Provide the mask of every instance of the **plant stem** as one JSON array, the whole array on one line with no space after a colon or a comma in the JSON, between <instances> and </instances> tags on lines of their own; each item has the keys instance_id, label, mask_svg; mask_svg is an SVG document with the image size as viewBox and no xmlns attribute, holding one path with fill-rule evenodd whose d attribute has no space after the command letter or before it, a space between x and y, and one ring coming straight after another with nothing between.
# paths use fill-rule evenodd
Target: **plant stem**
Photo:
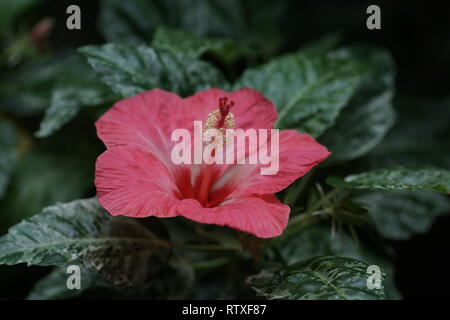
<instances>
[{"instance_id":1,"label":"plant stem","mask_svg":"<svg viewBox=\"0 0 450 320\"><path fill-rule=\"evenodd\" d=\"M297 216L290 220L289 224L294 224L303 219L302 216L311 214L313 212L320 208L324 203L326 203L339 192L340 192L340 189L336 188L327 193L323 198L318 201L313 205L306 211L300 215Z\"/></svg>"},{"instance_id":2,"label":"plant stem","mask_svg":"<svg viewBox=\"0 0 450 320\"><path fill-rule=\"evenodd\" d=\"M288 228L285 233L286 238L287 237L301 230L310 225L310 223L316 220L316 216L321 215L327 213L327 210L317 211L324 203L329 203L330 199L334 197L337 193L341 191L340 189L336 188L327 193L323 198L318 201L313 205L305 212L300 214L289 221Z\"/></svg>"}]
</instances>

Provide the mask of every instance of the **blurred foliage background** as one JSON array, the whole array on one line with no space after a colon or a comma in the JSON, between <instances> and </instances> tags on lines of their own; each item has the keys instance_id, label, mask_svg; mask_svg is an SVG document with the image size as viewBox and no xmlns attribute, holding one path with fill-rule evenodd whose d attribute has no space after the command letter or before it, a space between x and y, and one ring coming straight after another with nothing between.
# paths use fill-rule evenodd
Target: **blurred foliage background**
<instances>
[{"instance_id":1,"label":"blurred foliage background","mask_svg":"<svg viewBox=\"0 0 450 320\"><path fill-rule=\"evenodd\" d=\"M156 30L161 26L181 29L199 36L226 37L240 44L239 50L230 43L220 58L210 53L203 53L204 59L217 65L228 80L235 80L246 68L263 63L280 54L298 50L322 38L322 45L365 43L380 46L390 51L397 66L395 108L401 121L397 122L380 148L374 150L372 160L383 162L389 162L388 149L406 162L411 161L410 153L419 154L414 159L420 164L433 158L433 153L423 149L416 152L415 147L422 144L441 153L440 166L448 169L449 161L450 55L450 20L444 4L421 1L377 1L382 13L382 30L366 29L366 7L374 2L356 0L352 1L226 0L157 0L153 1L139 0L68 1L64 0L17 0L13 10L8 0L0 0L0 30L1 40L0 69L0 141L2 145L0 167L10 178L0 175L0 233L4 234L8 228L49 205L95 195L92 182L95 158L104 150L91 123L118 98L108 92L98 97L99 88L94 94L90 88L103 86L89 76L93 74L80 56L74 54L79 46L109 42L136 45L154 40ZM396 252L394 262L397 269L395 282L404 298L443 298L450 281L443 273L448 263L442 259L450 249L448 238L449 215L438 216L433 226L423 225L424 234L412 236L396 234L388 243ZM36 280L49 272L48 268L19 266L0 266L0 298L24 298ZM87 101L80 102L83 106L98 105L94 108L77 109L71 102L72 93L59 84L82 83ZM81 30L67 30L66 25L66 7L75 3L81 7ZM196 298L217 298L214 294L222 282L232 286L233 278L216 283L207 279L213 275L204 274L203 289ZM67 103L67 112L57 114L60 124L49 122L41 126L44 113L51 115L53 111L48 109L54 99ZM372 167L363 159L354 161L350 166ZM339 169L341 174L350 173L347 167ZM321 237L321 230L316 230L315 237ZM409 145L405 148L405 131ZM249 293L245 292L237 296L246 297Z\"/></svg>"}]
</instances>

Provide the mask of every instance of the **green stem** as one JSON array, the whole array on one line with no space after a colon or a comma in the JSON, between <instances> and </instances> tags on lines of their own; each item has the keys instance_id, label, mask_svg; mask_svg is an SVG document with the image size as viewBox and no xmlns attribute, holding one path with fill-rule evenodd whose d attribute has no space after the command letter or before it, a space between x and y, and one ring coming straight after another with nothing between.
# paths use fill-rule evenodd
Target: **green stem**
<instances>
[{"instance_id":1,"label":"green stem","mask_svg":"<svg viewBox=\"0 0 450 320\"><path fill-rule=\"evenodd\" d=\"M294 224L302 220L302 216L311 214L313 212L320 208L323 204L327 203L333 197L342 190L338 188L332 190L328 193L321 199L318 201L313 205L306 211L300 215L299 215L295 217L289 221L289 224Z\"/></svg>"},{"instance_id":2,"label":"green stem","mask_svg":"<svg viewBox=\"0 0 450 320\"><path fill-rule=\"evenodd\" d=\"M332 190L308 209L308 210L300 214L289 221L288 227L285 233L286 238L292 235L309 226L309 225L317 220L317 216L322 215L328 213L328 210L316 211L324 204L329 202L331 198L333 198L337 193L341 191L341 190L337 188Z\"/></svg>"}]
</instances>

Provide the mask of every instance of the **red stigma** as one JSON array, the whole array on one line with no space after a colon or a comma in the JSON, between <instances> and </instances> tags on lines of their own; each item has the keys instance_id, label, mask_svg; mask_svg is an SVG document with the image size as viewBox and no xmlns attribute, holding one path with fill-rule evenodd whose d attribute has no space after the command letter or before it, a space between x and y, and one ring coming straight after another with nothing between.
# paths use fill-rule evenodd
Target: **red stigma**
<instances>
[{"instance_id":1,"label":"red stigma","mask_svg":"<svg viewBox=\"0 0 450 320\"><path fill-rule=\"evenodd\" d=\"M222 97L218 99L218 104L222 117L224 118L228 115L229 111L230 110L233 105L234 107L235 102L231 100L230 100L228 104L228 98L226 97Z\"/></svg>"}]
</instances>

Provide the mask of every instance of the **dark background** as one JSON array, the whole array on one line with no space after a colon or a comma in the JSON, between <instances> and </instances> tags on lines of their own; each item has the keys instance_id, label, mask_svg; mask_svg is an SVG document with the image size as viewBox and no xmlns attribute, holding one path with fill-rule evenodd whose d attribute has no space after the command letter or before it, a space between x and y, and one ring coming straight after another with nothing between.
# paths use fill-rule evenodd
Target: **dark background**
<instances>
[{"instance_id":1,"label":"dark background","mask_svg":"<svg viewBox=\"0 0 450 320\"><path fill-rule=\"evenodd\" d=\"M449 11L443 2L421 1L350 1L313 0L309 1L291 1L289 5L289 13L281 22L283 37L280 48L282 52L296 50L304 44L336 30L343 31L344 43L360 42L379 45L390 50L398 67L396 80L397 96L406 96L410 98L449 98L450 70L450 24ZM430 232L407 241L389 241L397 252L396 263L397 268L396 281L400 291L405 299L436 299L449 298L447 289L450 285L450 277L445 276L450 267L448 256L450 248L448 233L450 229L450 216L445 216L437 219ZM99 8L97 1L67 1L57 0L43 5L30 14L34 17L53 16L56 20L56 27L51 37L52 46L56 47L69 44L75 47L80 45L105 42L96 30L96 22ZM42 268L28 268L24 266L1 267L12 276L7 279L1 278L0 298L7 289L9 297L24 297L35 280L48 271ZM67 5L79 3L82 13L82 29L78 31L68 31L65 27ZM381 30L367 30L366 25L366 7L371 4L378 4L381 9ZM15 275L20 276L20 284Z\"/></svg>"}]
</instances>

